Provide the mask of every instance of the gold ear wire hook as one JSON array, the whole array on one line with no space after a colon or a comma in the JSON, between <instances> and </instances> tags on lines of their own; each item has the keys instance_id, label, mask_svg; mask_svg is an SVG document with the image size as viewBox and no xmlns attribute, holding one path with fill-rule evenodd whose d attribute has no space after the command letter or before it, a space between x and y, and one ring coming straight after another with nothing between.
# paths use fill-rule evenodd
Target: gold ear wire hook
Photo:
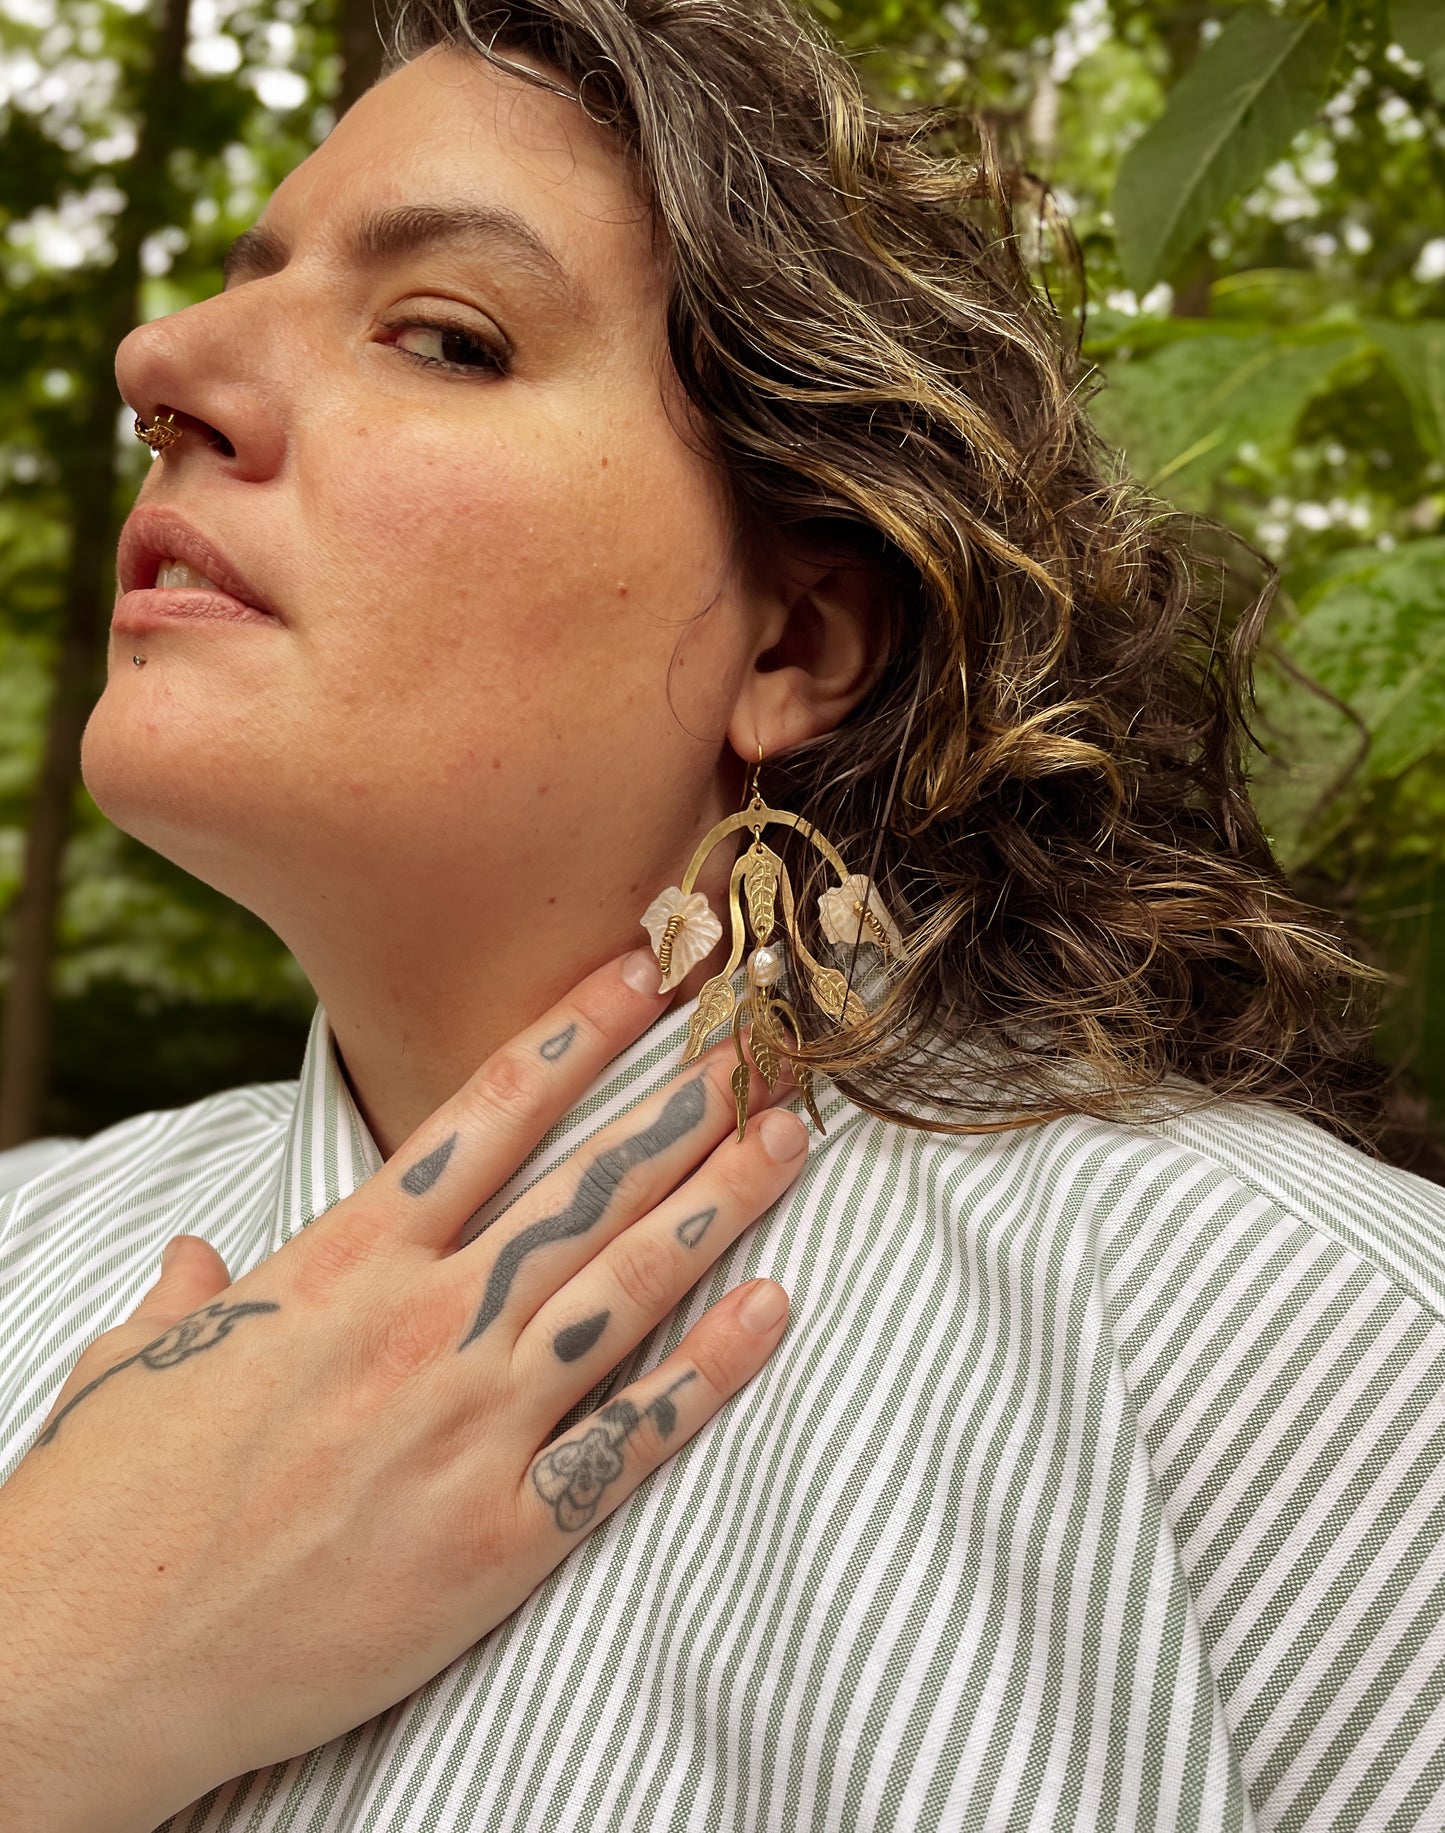
<instances>
[{"instance_id":1,"label":"gold ear wire hook","mask_svg":"<svg viewBox=\"0 0 1445 1833\"><path fill-rule=\"evenodd\" d=\"M753 806L764 806L759 787L759 777L764 758L761 741L757 741L758 749L758 757L756 762L750 766L748 774L745 778L745 790L743 806L745 810ZM754 827L754 835L760 835L761 827Z\"/></svg>"}]
</instances>

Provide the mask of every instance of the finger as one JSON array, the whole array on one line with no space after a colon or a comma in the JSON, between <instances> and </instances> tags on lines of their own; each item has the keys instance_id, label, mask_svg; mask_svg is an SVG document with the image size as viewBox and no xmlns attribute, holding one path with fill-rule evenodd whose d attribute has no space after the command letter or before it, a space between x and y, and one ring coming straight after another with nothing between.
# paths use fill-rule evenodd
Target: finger
<instances>
[{"instance_id":1,"label":"finger","mask_svg":"<svg viewBox=\"0 0 1445 1833\"><path fill-rule=\"evenodd\" d=\"M610 1062L656 1020L664 1005L656 962L641 949L594 972L544 1017L494 1053L460 1091L423 1123L362 1190L385 1200L387 1237L447 1250L480 1204L509 1178L552 1124L581 1098ZM363 1213L366 1206L352 1202L348 1214Z\"/></svg>"},{"instance_id":2,"label":"finger","mask_svg":"<svg viewBox=\"0 0 1445 1833\"><path fill-rule=\"evenodd\" d=\"M184 1235L174 1238L163 1252L160 1276L132 1313L129 1323L142 1325L153 1334L163 1331L228 1288L231 1282L227 1268L218 1251L199 1237Z\"/></svg>"},{"instance_id":3,"label":"finger","mask_svg":"<svg viewBox=\"0 0 1445 1833\"><path fill-rule=\"evenodd\" d=\"M453 1259L457 1275L479 1281L477 1311L462 1348L496 1326L513 1344L531 1318L554 1294L617 1236L679 1186L736 1127L728 1045L722 1045L700 1064L609 1126L517 1202L492 1228Z\"/></svg>"},{"instance_id":4,"label":"finger","mask_svg":"<svg viewBox=\"0 0 1445 1833\"><path fill-rule=\"evenodd\" d=\"M772 1281L756 1280L734 1292L707 1313L659 1368L630 1386L534 1458L524 1479L522 1507L533 1511L540 1533L544 1572L551 1570L575 1546L577 1537L595 1527L632 1494L643 1481L687 1443L763 1365L782 1339L788 1312L787 1294Z\"/></svg>"},{"instance_id":5,"label":"finger","mask_svg":"<svg viewBox=\"0 0 1445 1833\"><path fill-rule=\"evenodd\" d=\"M162 1254L160 1275L125 1321L98 1336L83 1352L56 1397L45 1423L46 1430L78 1394L109 1370L113 1370L196 1309L209 1302L230 1285L229 1272L217 1251L199 1237L181 1236L173 1239Z\"/></svg>"},{"instance_id":6,"label":"finger","mask_svg":"<svg viewBox=\"0 0 1445 1833\"><path fill-rule=\"evenodd\" d=\"M741 1144L731 1132L697 1173L655 1209L616 1236L579 1274L544 1303L523 1330L513 1354L522 1392L537 1396L544 1420L553 1420L574 1404L666 1317L727 1248L781 1197L800 1172L807 1152L808 1133L795 1114L770 1110L751 1120Z\"/></svg>"}]
</instances>

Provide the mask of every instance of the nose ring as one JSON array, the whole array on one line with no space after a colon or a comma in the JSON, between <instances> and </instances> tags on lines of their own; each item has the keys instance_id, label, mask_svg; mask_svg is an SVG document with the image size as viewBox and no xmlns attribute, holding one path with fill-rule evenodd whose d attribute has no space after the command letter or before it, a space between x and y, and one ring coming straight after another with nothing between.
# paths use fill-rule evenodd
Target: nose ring
<instances>
[{"instance_id":1,"label":"nose ring","mask_svg":"<svg viewBox=\"0 0 1445 1833\"><path fill-rule=\"evenodd\" d=\"M140 415L136 415L133 431L136 438L147 445L153 452L162 453L180 439L184 430L175 425L174 413L168 413L163 420L159 416L148 426Z\"/></svg>"}]
</instances>

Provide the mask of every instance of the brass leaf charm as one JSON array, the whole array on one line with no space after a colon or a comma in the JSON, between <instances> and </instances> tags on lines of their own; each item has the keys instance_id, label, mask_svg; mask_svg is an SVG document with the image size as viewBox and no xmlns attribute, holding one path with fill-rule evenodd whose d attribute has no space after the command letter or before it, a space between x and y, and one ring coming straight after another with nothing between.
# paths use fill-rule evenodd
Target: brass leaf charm
<instances>
[{"instance_id":1,"label":"brass leaf charm","mask_svg":"<svg viewBox=\"0 0 1445 1833\"><path fill-rule=\"evenodd\" d=\"M805 966L815 999L826 1014L835 1020L842 1019L849 1024L860 1024L868 1018L867 1009L860 997L848 988L847 979L840 971L822 966L805 954Z\"/></svg>"},{"instance_id":2,"label":"brass leaf charm","mask_svg":"<svg viewBox=\"0 0 1445 1833\"><path fill-rule=\"evenodd\" d=\"M775 920L775 901L781 862L773 852L759 843L748 851L745 883L750 923L757 943L765 944L771 935Z\"/></svg>"},{"instance_id":3,"label":"brass leaf charm","mask_svg":"<svg viewBox=\"0 0 1445 1833\"><path fill-rule=\"evenodd\" d=\"M732 1085L736 1105L739 1143L743 1139L748 1116L750 1082L748 1065L743 1061L736 1065L732 1074Z\"/></svg>"},{"instance_id":4,"label":"brass leaf charm","mask_svg":"<svg viewBox=\"0 0 1445 1833\"><path fill-rule=\"evenodd\" d=\"M711 1032L730 1021L734 1013L736 998L731 982L731 969L725 969L704 983L690 1025L688 1041L681 1060L686 1063L691 1061L701 1052Z\"/></svg>"},{"instance_id":5,"label":"brass leaf charm","mask_svg":"<svg viewBox=\"0 0 1445 1833\"><path fill-rule=\"evenodd\" d=\"M756 998L753 1003L753 1021L749 1039L754 1064L770 1091L775 1087L781 1070L779 1046L780 1039L775 1027L776 1022L765 1001Z\"/></svg>"},{"instance_id":6,"label":"brass leaf charm","mask_svg":"<svg viewBox=\"0 0 1445 1833\"><path fill-rule=\"evenodd\" d=\"M821 1134L826 1131L817 1107L814 1094L812 1070L806 1065L794 1063L793 1072L802 1100L813 1123Z\"/></svg>"}]
</instances>

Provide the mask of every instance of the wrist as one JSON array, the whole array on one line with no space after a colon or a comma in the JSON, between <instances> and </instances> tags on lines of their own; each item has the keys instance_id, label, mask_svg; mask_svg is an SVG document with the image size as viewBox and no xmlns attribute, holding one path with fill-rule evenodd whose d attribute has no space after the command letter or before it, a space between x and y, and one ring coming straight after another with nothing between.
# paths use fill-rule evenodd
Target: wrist
<instances>
[{"instance_id":1,"label":"wrist","mask_svg":"<svg viewBox=\"0 0 1445 1833\"><path fill-rule=\"evenodd\" d=\"M101 1597L65 1581L83 1561L78 1551L62 1563L34 1555L35 1537L27 1534L20 1546L9 1532L0 1537L0 1568L7 1573L0 1614L0 1826L32 1833L145 1833L205 1790L205 1778L194 1787L172 1744L180 1726L151 1694L134 1658L135 1637L109 1632Z\"/></svg>"}]
</instances>

